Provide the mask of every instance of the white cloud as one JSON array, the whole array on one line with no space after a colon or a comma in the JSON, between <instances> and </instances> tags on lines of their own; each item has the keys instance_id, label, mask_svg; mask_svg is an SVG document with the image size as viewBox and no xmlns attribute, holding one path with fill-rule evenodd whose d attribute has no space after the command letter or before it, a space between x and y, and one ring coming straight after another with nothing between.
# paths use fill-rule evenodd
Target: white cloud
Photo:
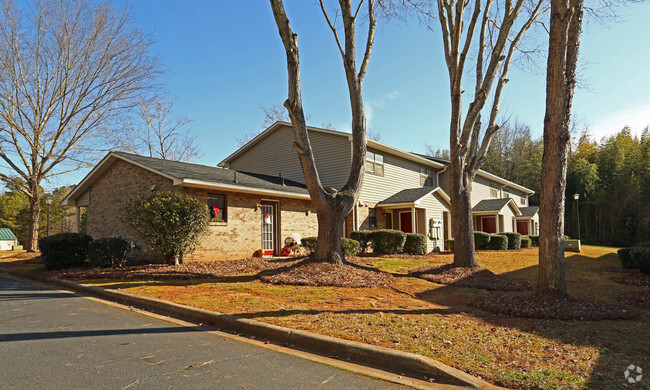
<instances>
[{"instance_id":1,"label":"white cloud","mask_svg":"<svg viewBox=\"0 0 650 390\"><path fill-rule=\"evenodd\" d=\"M384 109L387 103L401 95L401 92L397 91L392 91L382 95L377 98L368 100L364 103L364 107L366 118L367 128L371 128L372 120L376 109L380 110Z\"/></svg>"},{"instance_id":2,"label":"white cloud","mask_svg":"<svg viewBox=\"0 0 650 390\"><path fill-rule=\"evenodd\" d=\"M618 133L626 126L630 127L634 134L640 134L643 129L650 125L650 102L645 104L614 112L607 116L602 116L590 123L589 129L589 133L593 136L595 140L599 141L604 137Z\"/></svg>"}]
</instances>

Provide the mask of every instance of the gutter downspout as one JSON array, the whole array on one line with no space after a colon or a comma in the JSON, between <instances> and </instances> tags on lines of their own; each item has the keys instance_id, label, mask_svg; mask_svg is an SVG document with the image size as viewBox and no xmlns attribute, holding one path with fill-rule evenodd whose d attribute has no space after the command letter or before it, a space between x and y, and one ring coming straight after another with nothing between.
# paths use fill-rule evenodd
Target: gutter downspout
<instances>
[{"instance_id":1,"label":"gutter downspout","mask_svg":"<svg viewBox=\"0 0 650 390\"><path fill-rule=\"evenodd\" d=\"M448 169L448 166L445 166L445 168L437 172L436 173L436 186L441 188L440 185L439 179L439 175L444 172Z\"/></svg>"}]
</instances>

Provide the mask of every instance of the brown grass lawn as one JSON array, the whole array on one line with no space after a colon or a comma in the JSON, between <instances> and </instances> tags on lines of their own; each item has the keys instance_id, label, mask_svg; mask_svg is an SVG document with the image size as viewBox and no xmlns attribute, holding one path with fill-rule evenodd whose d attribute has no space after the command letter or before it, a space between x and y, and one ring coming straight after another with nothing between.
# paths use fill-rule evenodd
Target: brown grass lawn
<instances>
[{"instance_id":1,"label":"brown grass lawn","mask_svg":"<svg viewBox=\"0 0 650 390\"><path fill-rule=\"evenodd\" d=\"M219 277L215 279L150 281L146 280L80 280L84 282L224 313L234 314L274 324L406 351L428 356L496 384L516 389L575 389L588 388L609 389L624 386L624 369L634 363L650 373L650 311L638 309L642 314L633 321L578 321L536 320L492 315L466 305L473 297L490 293L483 290L442 285L405 276L408 270L430 264L445 264L453 259L448 253L418 259L384 258L361 258L356 261L400 276L392 286L373 288L356 288L279 286L262 283L252 274ZM580 254L567 254L567 276L569 293L573 296L617 303L618 295L648 288L615 283L610 280L619 266L615 248L585 246ZM478 260L480 265L494 272L527 279L535 284L537 274L537 248L518 251L478 252ZM0 266L24 264L25 260L0 259Z\"/></svg>"}]
</instances>

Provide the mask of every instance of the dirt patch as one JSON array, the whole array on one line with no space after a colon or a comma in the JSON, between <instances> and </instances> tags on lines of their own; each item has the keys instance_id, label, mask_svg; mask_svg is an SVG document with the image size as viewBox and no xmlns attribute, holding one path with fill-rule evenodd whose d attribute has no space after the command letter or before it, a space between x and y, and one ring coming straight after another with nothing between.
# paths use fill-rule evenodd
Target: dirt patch
<instances>
[{"instance_id":1,"label":"dirt patch","mask_svg":"<svg viewBox=\"0 0 650 390\"><path fill-rule=\"evenodd\" d=\"M624 304L639 307L650 311L650 290L644 290L640 291L632 292L621 295L617 298L618 301Z\"/></svg>"},{"instance_id":2,"label":"dirt patch","mask_svg":"<svg viewBox=\"0 0 650 390\"><path fill-rule=\"evenodd\" d=\"M553 295L532 293L522 294L495 293L485 296L479 297L471 301L470 305L491 313L520 317L547 319L593 321L606 320L625 320L637 317L639 313L618 305L587 299L578 299Z\"/></svg>"},{"instance_id":3,"label":"dirt patch","mask_svg":"<svg viewBox=\"0 0 650 390\"><path fill-rule=\"evenodd\" d=\"M183 280L194 279L207 279L225 276L246 274L284 267L298 263L302 259L296 258L286 260L251 258L234 261L196 262L190 262L177 266L162 264L155 264L136 266L128 266L121 268L75 268L57 271L50 271L44 272L45 276L57 278L76 280L107 279L125 279L130 280L137 279L156 280L179 279Z\"/></svg>"},{"instance_id":4,"label":"dirt patch","mask_svg":"<svg viewBox=\"0 0 650 390\"><path fill-rule=\"evenodd\" d=\"M487 290L510 291L522 291L531 289L531 285L528 281L503 275L497 275L490 271L481 267L475 267L471 268L465 267L454 267L450 264L446 264L441 266L430 266L417 268L409 272L410 276L421 278L430 281L441 284L458 286L463 287L473 287Z\"/></svg>"},{"instance_id":5,"label":"dirt patch","mask_svg":"<svg viewBox=\"0 0 650 390\"><path fill-rule=\"evenodd\" d=\"M638 270L632 269L634 270L623 270L627 272L619 272L622 274L611 278L611 280L618 283L639 286L646 287L650 287L650 274L646 274L642 273Z\"/></svg>"},{"instance_id":6,"label":"dirt patch","mask_svg":"<svg viewBox=\"0 0 650 390\"><path fill-rule=\"evenodd\" d=\"M285 285L310 286L320 286L351 287L355 288L362 287L377 287L389 285L395 282L395 277L389 274L382 272L369 270L358 266L348 265L337 265L329 263L315 263L307 262L284 269L270 272L260 276L260 280L267 283Z\"/></svg>"}]
</instances>

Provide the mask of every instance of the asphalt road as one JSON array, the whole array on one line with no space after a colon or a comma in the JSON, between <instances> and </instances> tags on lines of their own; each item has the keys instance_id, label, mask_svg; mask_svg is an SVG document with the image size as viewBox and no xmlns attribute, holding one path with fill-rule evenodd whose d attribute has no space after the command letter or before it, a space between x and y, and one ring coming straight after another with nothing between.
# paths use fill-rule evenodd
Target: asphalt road
<instances>
[{"instance_id":1,"label":"asphalt road","mask_svg":"<svg viewBox=\"0 0 650 390\"><path fill-rule=\"evenodd\" d=\"M402 386L364 376L210 333L179 325L68 293L49 289L0 276L0 389L265 389L398 389Z\"/></svg>"}]
</instances>

